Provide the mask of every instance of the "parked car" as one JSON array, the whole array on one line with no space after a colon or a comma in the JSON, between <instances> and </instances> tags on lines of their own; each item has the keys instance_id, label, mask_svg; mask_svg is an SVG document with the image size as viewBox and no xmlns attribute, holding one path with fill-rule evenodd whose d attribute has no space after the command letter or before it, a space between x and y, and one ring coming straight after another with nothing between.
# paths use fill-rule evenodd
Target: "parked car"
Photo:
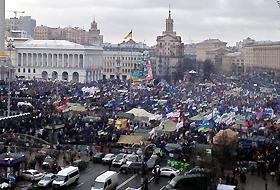
<instances>
[{"instance_id":1,"label":"parked car","mask_svg":"<svg viewBox=\"0 0 280 190\"><path fill-rule=\"evenodd\" d=\"M42 164L42 168L46 170L52 168L53 168L53 167L55 163L55 159L50 156L46 156L46 157L43 162Z\"/></svg>"},{"instance_id":2,"label":"parked car","mask_svg":"<svg viewBox=\"0 0 280 190\"><path fill-rule=\"evenodd\" d=\"M126 156L126 164L128 164L128 165L133 162L139 162L140 160L139 156L134 153L132 154L130 154Z\"/></svg>"},{"instance_id":3,"label":"parked car","mask_svg":"<svg viewBox=\"0 0 280 190\"><path fill-rule=\"evenodd\" d=\"M155 154L154 153L146 163L149 170L150 169L151 169L155 167L155 166L160 164L160 157Z\"/></svg>"},{"instance_id":4,"label":"parked car","mask_svg":"<svg viewBox=\"0 0 280 190\"><path fill-rule=\"evenodd\" d=\"M120 169L120 172L124 174L129 173L134 173L143 174L143 172L146 173L147 171L147 167L146 163L142 162L132 162L128 164L123 164Z\"/></svg>"},{"instance_id":5,"label":"parked car","mask_svg":"<svg viewBox=\"0 0 280 190\"><path fill-rule=\"evenodd\" d=\"M51 186L53 181L55 180L56 176L55 174L49 173L50 174L46 174L38 183L38 186L41 187L49 187Z\"/></svg>"},{"instance_id":6,"label":"parked car","mask_svg":"<svg viewBox=\"0 0 280 190\"><path fill-rule=\"evenodd\" d=\"M71 164L74 166L79 168L79 171L85 170L87 168L88 164L89 163L83 160L76 160Z\"/></svg>"},{"instance_id":7,"label":"parked car","mask_svg":"<svg viewBox=\"0 0 280 190\"><path fill-rule=\"evenodd\" d=\"M106 154L104 157L103 159L102 157L102 161L104 164L113 163L111 162L115 159L115 155L111 153L110 154Z\"/></svg>"},{"instance_id":8,"label":"parked car","mask_svg":"<svg viewBox=\"0 0 280 190\"><path fill-rule=\"evenodd\" d=\"M102 158L104 158L105 154L101 152L97 152L97 153L93 155L92 160L92 161L96 163L101 162L102 162Z\"/></svg>"},{"instance_id":9,"label":"parked car","mask_svg":"<svg viewBox=\"0 0 280 190\"><path fill-rule=\"evenodd\" d=\"M176 168L168 167L164 167L160 168L160 175L163 176L171 177L172 178L179 175L180 174L180 170L174 169ZM153 171L152 172L153 174Z\"/></svg>"},{"instance_id":10,"label":"parked car","mask_svg":"<svg viewBox=\"0 0 280 190\"><path fill-rule=\"evenodd\" d=\"M118 166L119 167L125 163L126 161L126 154L122 153L120 153L120 155L119 153L113 161L112 162L113 167L114 166Z\"/></svg>"},{"instance_id":11,"label":"parked car","mask_svg":"<svg viewBox=\"0 0 280 190\"><path fill-rule=\"evenodd\" d=\"M42 179L44 175L38 171L37 170L33 170L34 169L30 170L24 170L22 173L22 175L23 179L31 181L38 181Z\"/></svg>"},{"instance_id":12,"label":"parked car","mask_svg":"<svg viewBox=\"0 0 280 190\"><path fill-rule=\"evenodd\" d=\"M189 174L187 175L180 175L175 177L170 181L168 185L167 185L162 189L167 190L175 190L173 189L180 190L186 190L186 187L191 187L192 189L201 190L206 190L209 184L209 180L205 175L199 174Z\"/></svg>"}]
</instances>

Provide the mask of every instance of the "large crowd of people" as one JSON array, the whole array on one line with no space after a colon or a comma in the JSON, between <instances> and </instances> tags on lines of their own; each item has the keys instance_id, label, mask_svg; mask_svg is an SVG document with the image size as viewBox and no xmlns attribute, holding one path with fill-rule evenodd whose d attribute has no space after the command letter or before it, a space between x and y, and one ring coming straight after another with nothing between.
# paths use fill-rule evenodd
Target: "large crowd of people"
<instances>
[{"instance_id":1,"label":"large crowd of people","mask_svg":"<svg viewBox=\"0 0 280 190\"><path fill-rule=\"evenodd\" d=\"M171 143L180 144L186 147L185 151L189 152L197 144L213 144L215 135L221 130L230 129L238 133L236 152L236 158L231 176L235 178L238 172L245 183L243 167L246 162L251 172L260 175L265 179L267 174L278 177L278 183L280 184L279 170L280 154L280 124L279 115L280 103L279 84L266 74L257 74L231 77L219 75L211 76L212 80L204 81L193 80L189 82L184 81L173 84L162 81L152 85L136 85L118 80L105 80L86 84L38 81L21 81L13 82L11 86L11 111L31 112L31 116L27 118L1 120L1 131L7 133L22 133L27 134L50 141L49 131L44 127L64 124L62 128L55 130L56 143L60 144L77 143L94 144L102 146L111 145L118 141L121 135L128 135L137 132L140 128L149 131L149 140L158 147L164 148L166 144ZM148 124L135 123L129 118L126 130L119 130L107 121L120 118L119 112L127 112L133 108L141 108L153 114L160 115L160 118L172 120L177 123L175 133L154 133L153 128L159 126L165 128L158 122L152 122ZM7 106L7 94L1 93L0 109L4 110ZM67 111L67 103L75 103L84 109ZM87 122L87 117L94 117L95 121ZM229 176L222 175L229 183ZM18 102L23 102L27 104L19 106ZM202 119L192 119L200 115Z\"/></svg>"}]
</instances>

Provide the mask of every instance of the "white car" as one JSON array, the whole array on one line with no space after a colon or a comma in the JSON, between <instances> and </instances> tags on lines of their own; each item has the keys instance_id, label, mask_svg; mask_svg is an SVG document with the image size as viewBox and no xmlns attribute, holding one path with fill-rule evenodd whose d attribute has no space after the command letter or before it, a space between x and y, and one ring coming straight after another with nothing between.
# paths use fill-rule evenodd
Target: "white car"
<instances>
[{"instance_id":1,"label":"white car","mask_svg":"<svg viewBox=\"0 0 280 190\"><path fill-rule=\"evenodd\" d=\"M172 178L179 175L180 174L180 170L174 169L176 168L168 167L164 167L160 168L160 175L163 176L172 177ZM151 172L154 173L154 171Z\"/></svg>"},{"instance_id":2,"label":"white car","mask_svg":"<svg viewBox=\"0 0 280 190\"><path fill-rule=\"evenodd\" d=\"M55 180L56 176L55 174L49 173L51 174L47 174L38 182L38 186L41 187L49 187L51 186L53 181Z\"/></svg>"},{"instance_id":3,"label":"white car","mask_svg":"<svg viewBox=\"0 0 280 190\"><path fill-rule=\"evenodd\" d=\"M119 154L118 154L112 162L112 165L115 166L120 166L126 162L126 154L122 153L121 153Z\"/></svg>"},{"instance_id":4,"label":"white car","mask_svg":"<svg viewBox=\"0 0 280 190\"><path fill-rule=\"evenodd\" d=\"M24 170L22 173L22 177L27 180L32 181L38 181L42 179L44 175L38 171L36 170L30 169L32 170Z\"/></svg>"},{"instance_id":5,"label":"white car","mask_svg":"<svg viewBox=\"0 0 280 190\"><path fill-rule=\"evenodd\" d=\"M106 154L104 158L102 158L102 162L105 163L110 163L115 159L115 155L113 154Z\"/></svg>"},{"instance_id":6,"label":"white car","mask_svg":"<svg viewBox=\"0 0 280 190\"><path fill-rule=\"evenodd\" d=\"M126 156L126 164L129 165L133 162L139 162L140 160L139 156L134 153L132 154L130 154Z\"/></svg>"}]
</instances>

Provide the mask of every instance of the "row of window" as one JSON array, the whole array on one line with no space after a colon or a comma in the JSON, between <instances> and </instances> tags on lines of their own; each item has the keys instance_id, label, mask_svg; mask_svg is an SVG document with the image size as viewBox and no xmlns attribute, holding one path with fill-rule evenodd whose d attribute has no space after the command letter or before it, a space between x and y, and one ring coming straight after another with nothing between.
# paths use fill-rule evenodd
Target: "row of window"
<instances>
[{"instance_id":1,"label":"row of window","mask_svg":"<svg viewBox=\"0 0 280 190\"><path fill-rule=\"evenodd\" d=\"M126 60L137 60L137 57L122 57L124 56L120 57L114 57L116 56L112 57L104 57L105 60L118 60L116 59L121 60L119 59Z\"/></svg>"},{"instance_id":2,"label":"row of window","mask_svg":"<svg viewBox=\"0 0 280 190\"><path fill-rule=\"evenodd\" d=\"M104 62L105 66L116 66L114 65L119 66L123 65L121 66L123 67L137 67L137 63L122 63L122 64L117 62L116 64L112 62L105 62L105 64Z\"/></svg>"},{"instance_id":3,"label":"row of window","mask_svg":"<svg viewBox=\"0 0 280 190\"><path fill-rule=\"evenodd\" d=\"M110 73L115 72L115 69L106 69L105 67L104 72ZM122 73L128 73L132 72L132 69L122 69Z\"/></svg>"},{"instance_id":4,"label":"row of window","mask_svg":"<svg viewBox=\"0 0 280 190\"><path fill-rule=\"evenodd\" d=\"M33 70L33 73L36 73L36 69L32 69L28 68L29 69L21 68L23 69L19 68L18 69L18 73L22 73L20 72L25 73L31 73Z\"/></svg>"}]
</instances>

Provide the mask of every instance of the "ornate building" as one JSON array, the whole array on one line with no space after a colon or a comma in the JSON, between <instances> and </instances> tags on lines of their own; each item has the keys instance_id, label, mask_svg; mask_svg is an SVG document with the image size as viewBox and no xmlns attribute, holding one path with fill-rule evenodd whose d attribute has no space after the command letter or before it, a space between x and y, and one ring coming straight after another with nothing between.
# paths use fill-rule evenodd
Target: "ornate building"
<instances>
[{"instance_id":1,"label":"ornate building","mask_svg":"<svg viewBox=\"0 0 280 190\"><path fill-rule=\"evenodd\" d=\"M16 47L17 57L17 61L15 66L16 70L16 76L23 78L30 79L36 78L48 80L57 80L77 82L89 82L98 80L102 79L103 53L103 49L99 46L85 46L67 41L61 40L30 40Z\"/></svg>"},{"instance_id":2,"label":"ornate building","mask_svg":"<svg viewBox=\"0 0 280 190\"><path fill-rule=\"evenodd\" d=\"M86 43L94 45L98 45L101 46L103 42L103 35L100 35L100 31L97 27L97 23L95 20L91 23L91 27L88 33L87 32L88 38L87 36L88 42Z\"/></svg>"},{"instance_id":3,"label":"ornate building","mask_svg":"<svg viewBox=\"0 0 280 190\"><path fill-rule=\"evenodd\" d=\"M159 78L164 78L172 81L176 79L176 75L177 69L182 62L183 62L184 50L184 45L181 40L181 37L176 35L176 33L173 29L174 20L171 17L171 12L169 9L169 15L167 19L166 20L166 29L167 30L163 31L162 36L158 36L157 38L157 42L155 54L155 62L154 71L155 75Z\"/></svg>"}]
</instances>

